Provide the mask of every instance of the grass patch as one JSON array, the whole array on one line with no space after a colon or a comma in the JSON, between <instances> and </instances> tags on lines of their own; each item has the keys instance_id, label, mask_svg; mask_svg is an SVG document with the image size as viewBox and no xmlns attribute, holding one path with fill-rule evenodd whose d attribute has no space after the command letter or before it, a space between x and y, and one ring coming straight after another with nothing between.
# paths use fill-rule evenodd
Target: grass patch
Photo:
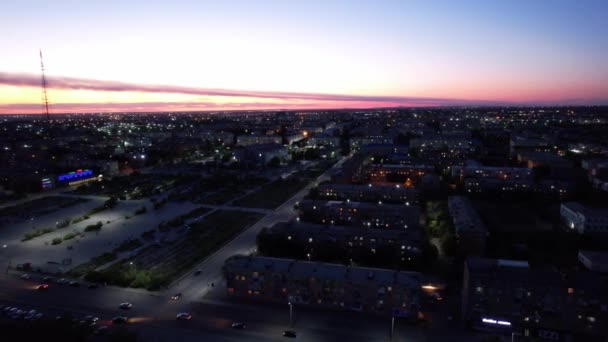
<instances>
[{"instance_id":1,"label":"grass patch","mask_svg":"<svg viewBox=\"0 0 608 342\"><path fill-rule=\"evenodd\" d=\"M119 252L117 253L129 251L140 247L144 244L138 239L130 239L132 240L127 240L123 242L117 247L114 250L114 252Z\"/></svg>"},{"instance_id":2,"label":"grass patch","mask_svg":"<svg viewBox=\"0 0 608 342\"><path fill-rule=\"evenodd\" d=\"M202 207L199 207L185 214L177 216L173 218L166 222L161 222L158 227L160 231L167 231L171 227L178 227L184 224L188 220L202 215L210 211L210 209Z\"/></svg>"},{"instance_id":3,"label":"grass patch","mask_svg":"<svg viewBox=\"0 0 608 342\"><path fill-rule=\"evenodd\" d=\"M239 206L257 208L273 209L279 206L308 184L310 180L297 177L291 177L285 180L279 179L265 185L259 190L244 197L234 202L234 206Z\"/></svg>"},{"instance_id":4,"label":"grass patch","mask_svg":"<svg viewBox=\"0 0 608 342\"><path fill-rule=\"evenodd\" d=\"M21 241L25 241L30 240L36 237L55 231L55 228L49 227L47 228L35 230L31 232L26 233Z\"/></svg>"},{"instance_id":5,"label":"grass patch","mask_svg":"<svg viewBox=\"0 0 608 342\"><path fill-rule=\"evenodd\" d=\"M72 219L72 224L75 224L81 222L90 218L90 216L86 215L79 217L73 220Z\"/></svg>"},{"instance_id":6,"label":"grass patch","mask_svg":"<svg viewBox=\"0 0 608 342\"><path fill-rule=\"evenodd\" d=\"M62 238L54 238L51 243L53 245L57 245L61 243L63 241Z\"/></svg>"},{"instance_id":7,"label":"grass patch","mask_svg":"<svg viewBox=\"0 0 608 342\"><path fill-rule=\"evenodd\" d=\"M81 264L74 268L70 270L67 274L72 277L79 277L89 272L93 271L97 268L105 264L116 260L117 256L117 252L107 252L99 256L93 258L89 261L85 263Z\"/></svg>"},{"instance_id":8,"label":"grass patch","mask_svg":"<svg viewBox=\"0 0 608 342\"><path fill-rule=\"evenodd\" d=\"M63 236L63 241L66 241L74 238L80 235L80 233L76 231L69 233Z\"/></svg>"},{"instance_id":9,"label":"grass patch","mask_svg":"<svg viewBox=\"0 0 608 342\"><path fill-rule=\"evenodd\" d=\"M122 286L141 287L151 290L157 290L167 285L174 279L205 259L245 229L262 218L262 214L228 210L219 210L210 214L203 220L192 225L189 236L176 244L164 249L154 246L150 246L141 251L135 258L124 260L101 271L91 271L86 274L85 278L90 281L101 282Z\"/></svg>"}]
</instances>

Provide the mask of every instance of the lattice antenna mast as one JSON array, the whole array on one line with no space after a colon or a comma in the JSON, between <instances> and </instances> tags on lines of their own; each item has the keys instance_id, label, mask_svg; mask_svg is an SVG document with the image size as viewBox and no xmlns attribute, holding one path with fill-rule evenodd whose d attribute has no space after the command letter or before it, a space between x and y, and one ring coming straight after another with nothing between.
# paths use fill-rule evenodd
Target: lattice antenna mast
<instances>
[{"instance_id":1,"label":"lattice antenna mast","mask_svg":"<svg viewBox=\"0 0 608 342\"><path fill-rule=\"evenodd\" d=\"M49 109L48 97L47 92L47 83L45 75L45 71L43 62L43 58L41 48L40 50L40 54L41 76L41 82L43 93L43 103L47 119L48 120L50 120Z\"/></svg>"}]
</instances>

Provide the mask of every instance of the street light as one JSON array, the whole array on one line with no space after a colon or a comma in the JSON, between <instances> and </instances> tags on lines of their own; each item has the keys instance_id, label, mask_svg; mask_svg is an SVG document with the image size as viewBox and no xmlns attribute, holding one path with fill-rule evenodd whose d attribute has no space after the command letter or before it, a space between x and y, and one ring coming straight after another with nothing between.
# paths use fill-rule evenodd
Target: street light
<instances>
[{"instance_id":1,"label":"street light","mask_svg":"<svg viewBox=\"0 0 608 342\"><path fill-rule=\"evenodd\" d=\"M293 304L290 302L288 302L289 308L289 325L292 326L293 326Z\"/></svg>"},{"instance_id":2,"label":"street light","mask_svg":"<svg viewBox=\"0 0 608 342\"><path fill-rule=\"evenodd\" d=\"M9 272L9 270L11 263L11 259L7 252L6 252L6 253L8 260L7 266L6 269L6 274L10 273ZM7 249L8 246L5 244L2 245L2 249L3 251L7 251Z\"/></svg>"}]
</instances>

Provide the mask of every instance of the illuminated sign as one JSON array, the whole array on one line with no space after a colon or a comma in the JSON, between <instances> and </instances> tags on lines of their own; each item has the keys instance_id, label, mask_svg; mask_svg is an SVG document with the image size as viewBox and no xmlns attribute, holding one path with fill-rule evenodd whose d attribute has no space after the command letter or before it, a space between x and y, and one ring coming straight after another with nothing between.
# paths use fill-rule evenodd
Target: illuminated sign
<instances>
[{"instance_id":1,"label":"illuminated sign","mask_svg":"<svg viewBox=\"0 0 608 342\"><path fill-rule=\"evenodd\" d=\"M92 177L94 176L93 171L89 169L81 170L83 169L79 169L76 171L72 172L62 175L58 176L58 181L62 182L67 181L72 181L79 180Z\"/></svg>"},{"instance_id":2,"label":"illuminated sign","mask_svg":"<svg viewBox=\"0 0 608 342\"><path fill-rule=\"evenodd\" d=\"M511 326L511 323L507 321L491 319L492 318L482 318L482 322L485 323L489 324L507 326Z\"/></svg>"},{"instance_id":3,"label":"illuminated sign","mask_svg":"<svg viewBox=\"0 0 608 342\"><path fill-rule=\"evenodd\" d=\"M53 187L53 181L49 178L43 178L41 181L42 188L44 189L48 189Z\"/></svg>"}]
</instances>

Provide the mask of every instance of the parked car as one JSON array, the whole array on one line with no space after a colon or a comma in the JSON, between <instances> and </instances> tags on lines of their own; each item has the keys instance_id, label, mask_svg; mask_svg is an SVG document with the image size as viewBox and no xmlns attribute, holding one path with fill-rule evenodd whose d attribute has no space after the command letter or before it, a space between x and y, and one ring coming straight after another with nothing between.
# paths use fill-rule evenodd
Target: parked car
<instances>
[{"instance_id":1,"label":"parked car","mask_svg":"<svg viewBox=\"0 0 608 342\"><path fill-rule=\"evenodd\" d=\"M192 317L190 313L182 312L177 314L176 317L177 320L190 320Z\"/></svg>"},{"instance_id":2,"label":"parked car","mask_svg":"<svg viewBox=\"0 0 608 342\"><path fill-rule=\"evenodd\" d=\"M242 322L236 322L232 323L231 327L235 329L245 329L246 327L246 325Z\"/></svg>"},{"instance_id":3,"label":"parked car","mask_svg":"<svg viewBox=\"0 0 608 342\"><path fill-rule=\"evenodd\" d=\"M22 279L27 280L31 279L31 276L28 274L23 274L19 277Z\"/></svg>"},{"instance_id":4,"label":"parked car","mask_svg":"<svg viewBox=\"0 0 608 342\"><path fill-rule=\"evenodd\" d=\"M296 333L295 331L287 330L288 331L284 331L283 334L284 337L296 338Z\"/></svg>"},{"instance_id":5,"label":"parked car","mask_svg":"<svg viewBox=\"0 0 608 342\"><path fill-rule=\"evenodd\" d=\"M103 325L98 327L92 332L96 335L102 335L106 334L108 330L108 326Z\"/></svg>"},{"instance_id":6,"label":"parked car","mask_svg":"<svg viewBox=\"0 0 608 342\"><path fill-rule=\"evenodd\" d=\"M119 308L123 310L128 310L132 308L133 306L134 305L128 302L124 302L119 305Z\"/></svg>"},{"instance_id":7,"label":"parked car","mask_svg":"<svg viewBox=\"0 0 608 342\"><path fill-rule=\"evenodd\" d=\"M113 318L112 319L112 323L117 324L123 324L128 323L128 317L124 316L117 316Z\"/></svg>"}]
</instances>

